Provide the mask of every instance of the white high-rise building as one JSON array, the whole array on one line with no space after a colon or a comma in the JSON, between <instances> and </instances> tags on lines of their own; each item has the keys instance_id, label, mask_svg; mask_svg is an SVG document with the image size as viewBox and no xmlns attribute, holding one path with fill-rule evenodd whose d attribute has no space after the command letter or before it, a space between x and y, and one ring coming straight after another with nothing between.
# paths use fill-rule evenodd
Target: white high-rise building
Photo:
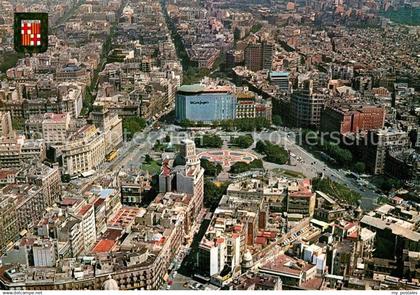
<instances>
[{"instance_id":1,"label":"white high-rise building","mask_svg":"<svg viewBox=\"0 0 420 295\"><path fill-rule=\"evenodd\" d=\"M161 173L159 177L159 188L160 192L165 192L176 191L179 193L185 193L191 195L194 208L194 216L197 216L203 206L204 190L204 170L200 165L200 160L196 152L196 147L194 141L187 139L182 142L180 154L185 160L185 165L181 167L176 167L176 169L172 170L168 167L167 161L164 162ZM174 188L173 182L176 184Z\"/></svg>"},{"instance_id":2,"label":"white high-rise building","mask_svg":"<svg viewBox=\"0 0 420 295\"><path fill-rule=\"evenodd\" d=\"M177 172L176 177L176 188L178 192L186 193L192 195L195 208L194 215L196 216L203 206L204 190L204 169L200 165L200 160L196 153L196 149L194 141L187 139L182 142L181 149L181 154L185 159L186 163L183 169Z\"/></svg>"}]
</instances>

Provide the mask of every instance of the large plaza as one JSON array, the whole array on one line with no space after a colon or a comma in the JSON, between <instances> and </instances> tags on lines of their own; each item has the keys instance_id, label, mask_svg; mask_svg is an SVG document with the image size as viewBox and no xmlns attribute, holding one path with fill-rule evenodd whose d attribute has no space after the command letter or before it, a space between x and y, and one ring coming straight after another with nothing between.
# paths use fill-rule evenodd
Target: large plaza
<instances>
[{"instance_id":1,"label":"large plaza","mask_svg":"<svg viewBox=\"0 0 420 295\"><path fill-rule=\"evenodd\" d=\"M219 163L224 167L222 168L228 168L237 162L244 162L248 164L254 160L259 159L254 153L247 151L234 150L224 149L218 149L216 150L211 150L202 152L198 155L200 159L206 159L212 162Z\"/></svg>"}]
</instances>

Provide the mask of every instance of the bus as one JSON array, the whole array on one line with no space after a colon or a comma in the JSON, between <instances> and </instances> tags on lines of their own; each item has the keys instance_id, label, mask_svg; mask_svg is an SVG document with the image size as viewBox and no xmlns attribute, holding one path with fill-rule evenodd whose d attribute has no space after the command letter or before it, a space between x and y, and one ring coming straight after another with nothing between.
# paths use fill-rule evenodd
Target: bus
<instances>
[{"instance_id":1,"label":"bus","mask_svg":"<svg viewBox=\"0 0 420 295\"><path fill-rule=\"evenodd\" d=\"M113 161L117 156L118 154L116 150L114 150L106 156L106 161L109 162Z\"/></svg>"}]
</instances>

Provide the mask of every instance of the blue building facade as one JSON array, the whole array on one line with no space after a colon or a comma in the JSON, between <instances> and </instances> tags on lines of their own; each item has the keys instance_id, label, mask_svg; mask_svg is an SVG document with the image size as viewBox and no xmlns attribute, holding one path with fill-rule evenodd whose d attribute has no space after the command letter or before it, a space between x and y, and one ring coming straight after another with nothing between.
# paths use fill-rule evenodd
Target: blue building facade
<instances>
[{"instance_id":1,"label":"blue building facade","mask_svg":"<svg viewBox=\"0 0 420 295\"><path fill-rule=\"evenodd\" d=\"M209 89L201 85L184 85L179 88L176 97L176 117L178 121L187 120L203 122L210 122L231 119L235 119L236 115L236 96L229 91L224 87Z\"/></svg>"}]
</instances>

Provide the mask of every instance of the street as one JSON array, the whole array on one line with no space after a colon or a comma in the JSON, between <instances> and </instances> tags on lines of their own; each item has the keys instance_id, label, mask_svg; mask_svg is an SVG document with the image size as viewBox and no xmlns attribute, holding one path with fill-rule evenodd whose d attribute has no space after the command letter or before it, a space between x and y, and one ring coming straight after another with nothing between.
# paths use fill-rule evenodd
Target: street
<instances>
[{"instance_id":1,"label":"street","mask_svg":"<svg viewBox=\"0 0 420 295\"><path fill-rule=\"evenodd\" d=\"M326 163L318 159L296 143L295 140L295 136L287 132L278 130L279 131L267 132L263 132L259 134L260 139L271 141L273 143L279 144L283 146L292 153L301 159L295 166L285 165L279 165L279 167L292 170L296 170L311 178L315 177L322 172L326 176L337 182L344 184L352 190L361 194L362 195L361 204L363 209L368 210L373 208L375 202L379 195L371 189L365 188L362 191L360 186L356 185L351 178L347 177L345 172L343 170L339 170L328 167Z\"/></svg>"},{"instance_id":2,"label":"street","mask_svg":"<svg viewBox=\"0 0 420 295\"><path fill-rule=\"evenodd\" d=\"M281 165L265 162L263 166L267 169L281 168L301 173L309 178L317 177L319 173L323 173L325 177L328 177L337 182L345 185L362 196L361 205L364 210L372 209L375 205L376 199L380 196L371 188L363 187L354 182L354 179L347 177L345 171L340 169L338 170L330 167L323 161L318 159L313 155L297 144L295 138L296 138L295 133L288 131L277 130L273 131L265 131L253 133L255 144L248 149L252 149L258 140L265 140L282 146L289 151L293 156L291 165ZM250 132L217 132L218 135L222 137L231 136L236 136L248 134Z\"/></svg>"}]
</instances>

